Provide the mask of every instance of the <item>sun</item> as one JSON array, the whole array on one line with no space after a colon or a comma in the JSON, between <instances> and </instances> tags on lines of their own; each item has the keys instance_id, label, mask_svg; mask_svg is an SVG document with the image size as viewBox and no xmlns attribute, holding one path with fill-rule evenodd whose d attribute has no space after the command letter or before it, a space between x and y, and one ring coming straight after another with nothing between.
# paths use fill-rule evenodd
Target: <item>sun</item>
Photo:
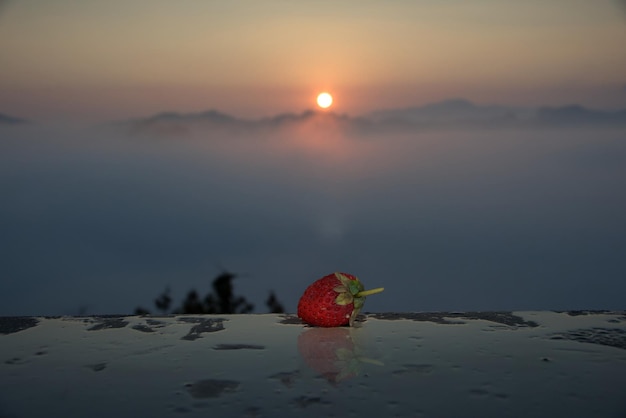
<instances>
[{"instance_id":1,"label":"sun","mask_svg":"<svg viewBox=\"0 0 626 418\"><path fill-rule=\"evenodd\" d=\"M321 92L317 97L317 102L318 106L325 109L330 107L331 106L333 102L333 98L330 94L326 92Z\"/></svg>"}]
</instances>

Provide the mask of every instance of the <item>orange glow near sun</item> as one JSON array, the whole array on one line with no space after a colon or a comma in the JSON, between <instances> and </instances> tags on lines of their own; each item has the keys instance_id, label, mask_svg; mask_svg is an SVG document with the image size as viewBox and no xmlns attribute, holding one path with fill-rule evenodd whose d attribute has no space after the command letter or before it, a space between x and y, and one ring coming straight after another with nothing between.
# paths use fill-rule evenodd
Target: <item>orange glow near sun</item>
<instances>
[{"instance_id":1,"label":"orange glow near sun","mask_svg":"<svg viewBox=\"0 0 626 418\"><path fill-rule=\"evenodd\" d=\"M330 94L326 92L321 92L317 97L317 102L318 106L325 109L330 107L331 106L333 102L333 98Z\"/></svg>"}]
</instances>

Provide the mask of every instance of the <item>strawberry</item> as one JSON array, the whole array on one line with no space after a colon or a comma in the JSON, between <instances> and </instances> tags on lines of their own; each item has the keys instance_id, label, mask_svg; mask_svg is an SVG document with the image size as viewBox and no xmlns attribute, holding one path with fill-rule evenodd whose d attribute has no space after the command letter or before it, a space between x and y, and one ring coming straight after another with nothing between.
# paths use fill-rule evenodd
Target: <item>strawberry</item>
<instances>
[{"instance_id":1,"label":"strawberry","mask_svg":"<svg viewBox=\"0 0 626 418\"><path fill-rule=\"evenodd\" d=\"M382 292L384 288L378 288L366 291L357 277L346 273L337 272L317 280L306 289L298 304L298 316L305 322L313 326L332 327L347 325L352 326L355 318L362 307L366 296L377 293Z\"/></svg>"}]
</instances>

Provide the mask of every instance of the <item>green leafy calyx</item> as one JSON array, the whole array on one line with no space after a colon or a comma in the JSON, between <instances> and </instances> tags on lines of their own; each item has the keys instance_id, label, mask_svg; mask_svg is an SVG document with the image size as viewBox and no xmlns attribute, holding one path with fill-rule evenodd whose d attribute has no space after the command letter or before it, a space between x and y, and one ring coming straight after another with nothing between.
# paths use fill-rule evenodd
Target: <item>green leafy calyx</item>
<instances>
[{"instance_id":1,"label":"green leafy calyx","mask_svg":"<svg viewBox=\"0 0 626 418\"><path fill-rule=\"evenodd\" d=\"M373 294L382 292L384 288L378 288L366 291L360 281L356 277L354 280L341 273L337 272L335 276L340 283L332 289L338 294L335 300L336 305L344 306L353 303L353 310L349 319L349 325L352 326L353 322L363 305L367 296Z\"/></svg>"}]
</instances>

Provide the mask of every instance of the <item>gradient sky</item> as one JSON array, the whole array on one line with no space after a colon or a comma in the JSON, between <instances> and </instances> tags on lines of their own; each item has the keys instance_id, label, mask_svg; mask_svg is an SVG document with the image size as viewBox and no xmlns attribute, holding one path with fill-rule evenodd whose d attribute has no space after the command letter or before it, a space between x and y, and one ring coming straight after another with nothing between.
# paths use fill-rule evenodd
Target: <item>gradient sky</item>
<instances>
[{"instance_id":1,"label":"gradient sky","mask_svg":"<svg viewBox=\"0 0 626 418\"><path fill-rule=\"evenodd\" d=\"M227 1L113 0L96 2L77 0L24 0L0 2L0 113L33 119L64 120L99 120L146 115L164 110L197 111L214 108L243 117L267 116L282 112L298 112L314 106L314 97L321 89L335 93L335 111L359 114L382 108L418 105L453 97L463 97L477 102L535 106L577 103L593 107L626 108L626 9L620 0L560 0L538 1L478 0L469 2L452 0L394 1L347 0L340 1L232 0Z\"/></svg>"}]
</instances>

